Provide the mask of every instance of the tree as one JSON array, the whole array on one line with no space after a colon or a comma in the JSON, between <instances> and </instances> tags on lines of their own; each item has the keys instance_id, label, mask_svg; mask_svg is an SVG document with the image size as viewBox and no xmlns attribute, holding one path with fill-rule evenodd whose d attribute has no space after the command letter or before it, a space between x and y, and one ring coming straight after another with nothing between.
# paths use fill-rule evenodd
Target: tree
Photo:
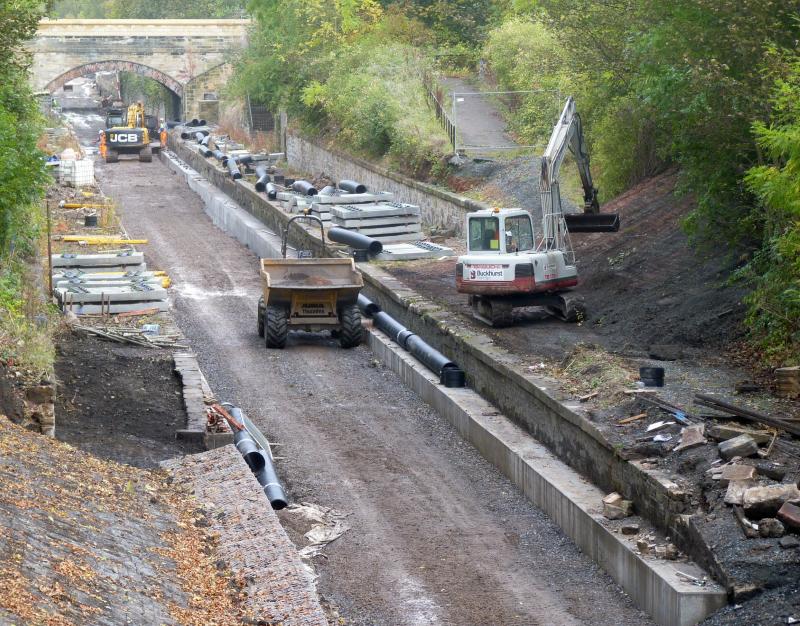
<instances>
[{"instance_id":1,"label":"tree","mask_svg":"<svg viewBox=\"0 0 800 626\"><path fill-rule=\"evenodd\" d=\"M42 13L42 5L34 0L11 0L0 5L0 21L3 25L0 35L0 145L4 146L0 154L0 256L7 252L10 245L18 239L20 245L24 244L26 235L30 235L35 222L36 211L31 210L31 206L41 197L46 179L42 155L36 146L41 130L38 108L27 82L27 70L30 60L29 56L22 47L23 42L34 35Z\"/></svg>"}]
</instances>

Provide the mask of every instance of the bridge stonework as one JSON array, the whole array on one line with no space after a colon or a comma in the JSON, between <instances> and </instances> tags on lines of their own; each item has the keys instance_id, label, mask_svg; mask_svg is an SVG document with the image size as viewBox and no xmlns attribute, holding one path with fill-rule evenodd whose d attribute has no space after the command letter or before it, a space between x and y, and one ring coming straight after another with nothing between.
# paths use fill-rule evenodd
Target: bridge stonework
<instances>
[{"instance_id":1,"label":"bridge stonework","mask_svg":"<svg viewBox=\"0 0 800 626\"><path fill-rule=\"evenodd\" d=\"M203 99L207 94L218 94L231 72L231 62L246 45L249 20L108 20L64 19L41 21L35 38L27 45L32 54L31 80L35 90L54 92L74 78L108 70L126 71L149 77L163 84L181 99L183 114L188 118L200 116L215 119L217 109L215 100Z\"/></svg>"}]
</instances>

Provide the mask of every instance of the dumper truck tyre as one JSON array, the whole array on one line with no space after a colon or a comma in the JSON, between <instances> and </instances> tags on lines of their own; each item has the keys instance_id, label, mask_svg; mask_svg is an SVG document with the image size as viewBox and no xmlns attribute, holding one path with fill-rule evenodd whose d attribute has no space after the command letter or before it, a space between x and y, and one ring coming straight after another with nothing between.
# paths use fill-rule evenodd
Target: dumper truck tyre
<instances>
[{"instance_id":1,"label":"dumper truck tyre","mask_svg":"<svg viewBox=\"0 0 800 626\"><path fill-rule=\"evenodd\" d=\"M361 314L357 305L349 305L341 309L340 316L340 322L341 326L339 336L339 343L342 348L347 349L355 347L361 343L363 335L363 330L361 320Z\"/></svg>"},{"instance_id":2,"label":"dumper truck tyre","mask_svg":"<svg viewBox=\"0 0 800 626\"><path fill-rule=\"evenodd\" d=\"M108 149L105 156L105 163L117 163L119 160L119 156L118 152L114 150Z\"/></svg>"},{"instance_id":3,"label":"dumper truck tyre","mask_svg":"<svg viewBox=\"0 0 800 626\"><path fill-rule=\"evenodd\" d=\"M263 297L264 296L260 297L258 302L257 317L257 328L259 337L264 338L265 334L265 311L266 307L265 302Z\"/></svg>"},{"instance_id":4,"label":"dumper truck tyre","mask_svg":"<svg viewBox=\"0 0 800 626\"><path fill-rule=\"evenodd\" d=\"M267 348L282 349L285 347L289 330L286 310L284 308L275 306L266 306L265 333L265 344Z\"/></svg>"},{"instance_id":5,"label":"dumper truck tyre","mask_svg":"<svg viewBox=\"0 0 800 626\"><path fill-rule=\"evenodd\" d=\"M139 162L152 162L152 155L153 155L151 147L149 146L142 148L139 152Z\"/></svg>"}]
</instances>

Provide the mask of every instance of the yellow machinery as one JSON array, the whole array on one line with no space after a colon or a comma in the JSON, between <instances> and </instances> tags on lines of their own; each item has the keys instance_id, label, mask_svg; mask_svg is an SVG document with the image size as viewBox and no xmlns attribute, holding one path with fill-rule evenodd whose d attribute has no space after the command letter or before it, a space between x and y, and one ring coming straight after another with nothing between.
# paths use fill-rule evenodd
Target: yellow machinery
<instances>
[{"instance_id":1,"label":"yellow machinery","mask_svg":"<svg viewBox=\"0 0 800 626\"><path fill-rule=\"evenodd\" d=\"M146 125L146 118L144 106L140 101L128 107L126 119L124 125L114 126L106 129L104 138L105 148L105 162L110 163L118 162L120 154L138 154L139 161L146 162L152 162L152 150L150 146L150 135Z\"/></svg>"},{"instance_id":2,"label":"yellow machinery","mask_svg":"<svg viewBox=\"0 0 800 626\"><path fill-rule=\"evenodd\" d=\"M284 231L282 251L283 259L261 259L262 295L258 304L258 334L263 337L267 348L284 348L290 330L301 330L312 332L327 330L338 337L341 348L353 348L361 343L363 333L360 310L356 304L359 292L363 286L363 279L352 258L286 258L288 228L295 219L306 218L318 221L322 232L322 223L317 217L300 215L291 218ZM324 235L323 231L323 252L324 256Z\"/></svg>"}]
</instances>

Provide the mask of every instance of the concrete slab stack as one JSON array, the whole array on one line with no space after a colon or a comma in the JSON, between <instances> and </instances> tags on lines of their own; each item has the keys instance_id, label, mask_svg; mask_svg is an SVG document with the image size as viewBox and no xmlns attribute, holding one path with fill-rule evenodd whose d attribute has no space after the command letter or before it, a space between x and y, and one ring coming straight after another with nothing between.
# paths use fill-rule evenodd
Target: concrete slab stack
<instances>
[{"instance_id":1,"label":"concrete slab stack","mask_svg":"<svg viewBox=\"0 0 800 626\"><path fill-rule=\"evenodd\" d=\"M68 310L78 315L104 313L118 313L149 309L164 311L168 310L167 292L163 280L153 272L148 272L141 252L126 251L117 253L77 254L68 253L52 255L53 279L53 294L62 310Z\"/></svg>"}]
</instances>

